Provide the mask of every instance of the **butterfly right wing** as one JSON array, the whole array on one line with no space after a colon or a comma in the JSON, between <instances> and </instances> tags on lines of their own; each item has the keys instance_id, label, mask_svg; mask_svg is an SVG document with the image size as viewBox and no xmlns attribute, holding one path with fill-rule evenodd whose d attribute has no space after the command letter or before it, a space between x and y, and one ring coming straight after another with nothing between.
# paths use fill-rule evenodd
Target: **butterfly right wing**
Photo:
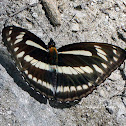
<instances>
[{"instance_id":1,"label":"butterfly right wing","mask_svg":"<svg viewBox=\"0 0 126 126\"><path fill-rule=\"evenodd\" d=\"M82 42L80 43L76 43L64 46L58 49L59 54L58 55L57 77L57 88L56 92L57 98L58 100L67 101L71 101L81 99L81 98L86 96L89 94L101 83L118 67L119 67L122 62L126 59L126 51L116 46L110 44L104 43L86 42Z\"/></svg>"},{"instance_id":2,"label":"butterfly right wing","mask_svg":"<svg viewBox=\"0 0 126 126\"><path fill-rule=\"evenodd\" d=\"M53 97L53 87L50 83L51 79L50 79L52 72L49 71L49 66L47 57L48 53L47 47L41 39L36 36L32 33L24 29L18 27L12 26L8 26L3 29L2 34L3 40L8 50L15 61L18 68L22 73L28 83L37 90L41 93L49 97Z\"/></svg>"}]
</instances>

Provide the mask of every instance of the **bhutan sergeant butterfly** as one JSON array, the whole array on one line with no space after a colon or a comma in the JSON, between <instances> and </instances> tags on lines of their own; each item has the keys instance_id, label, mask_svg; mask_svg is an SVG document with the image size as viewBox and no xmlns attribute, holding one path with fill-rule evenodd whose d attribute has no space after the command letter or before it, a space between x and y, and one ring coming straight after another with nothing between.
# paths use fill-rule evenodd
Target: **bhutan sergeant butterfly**
<instances>
[{"instance_id":1,"label":"bhutan sergeant butterfly","mask_svg":"<svg viewBox=\"0 0 126 126\"><path fill-rule=\"evenodd\" d=\"M32 33L22 28L14 26L8 26L3 29L2 34L3 40L8 50L11 54L16 63L17 67L22 73L27 82L42 94L46 96L50 99L51 98L63 102L70 101L79 100L83 97L87 96L89 94L101 83L118 67L122 64L126 57L126 51L116 46L109 44L104 43L86 42L76 43L67 45L60 48L56 50L54 41L51 39L47 46L42 40Z\"/></svg>"}]
</instances>

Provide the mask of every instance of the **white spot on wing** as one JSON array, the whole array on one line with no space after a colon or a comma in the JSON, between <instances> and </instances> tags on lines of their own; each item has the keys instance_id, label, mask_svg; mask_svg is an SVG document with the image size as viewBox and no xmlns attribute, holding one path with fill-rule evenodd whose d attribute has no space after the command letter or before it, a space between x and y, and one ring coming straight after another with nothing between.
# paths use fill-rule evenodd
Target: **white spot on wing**
<instances>
[{"instance_id":1,"label":"white spot on wing","mask_svg":"<svg viewBox=\"0 0 126 126\"><path fill-rule=\"evenodd\" d=\"M114 61L118 61L118 58L114 57L113 56Z\"/></svg>"},{"instance_id":2,"label":"white spot on wing","mask_svg":"<svg viewBox=\"0 0 126 126\"><path fill-rule=\"evenodd\" d=\"M34 64L35 66L38 61L39 60L33 59L30 63L34 66Z\"/></svg>"},{"instance_id":3,"label":"white spot on wing","mask_svg":"<svg viewBox=\"0 0 126 126\"><path fill-rule=\"evenodd\" d=\"M57 93L60 92L60 86L58 86L56 91Z\"/></svg>"},{"instance_id":4,"label":"white spot on wing","mask_svg":"<svg viewBox=\"0 0 126 126\"><path fill-rule=\"evenodd\" d=\"M69 86L65 86L64 88L64 92L70 92Z\"/></svg>"},{"instance_id":5,"label":"white spot on wing","mask_svg":"<svg viewBox=\"0 0 126 126\"><path fill-rule=\"evenodd\" d=\"M63 73L70 74L72 74L69 67L64 67L66 66L62 67L62 69Z\"/></svg>"},{"instance_id":6,"label":"white spot on wing","mask_svg":"<svg viewBox=\"0 0 126 126\"><path fill-rule=\"evenodd\" d=\"M59 73L63 73L62 68L63 67L57 67L58 74Z\"/></svg>"},{"instance_id":7,"label":"white spot on wing","mask_svg":"<svg viewBox=\"0 0 126 126\"><path fill-rule=\"evenodd\" d=\"M19 34L16 38L16 39L20 39L23 38L24 34Z\"/></svg>"},{"instance_id":8,"label":"white spot on wing","mask_svg":"<svg viewBox=\"0 0 126 126\"><path fill-rule=\"evenodd\" d=\"M49 65L45 63L41 62L40 66L38 67L41 69L43 69L49 71Z\"/></svg>"},{"instance_id":9,"label":"white spot on wing","mask_svg":"<svg viewBox=\"0 0 126 126\"><path fill-rule=\"evenodd\" d=\"M72 50L74 51L69 51L59 52L59 54L66 54L79 55L88 56L92 56L92 53L90 51L82 50Z\"/></svg>"},{"instance_id":10,"label":"white spot on wing","mask_svg":"<svg viewBox=\"0 0 126 126\"><path fill-rule=\"evenodd\" d=\"M82 85L82 86L84 90L88 89L88 86L85 84Z\"/></svg>"},{"instance_id":11,"label":"white spot on wing","mask_svg":"<svg viewBox=\"0 0 126 126\"><path fill-rule=\"evenodd\" d=\"M12 30L10 30L9 33L9 35L12 34Z\"/></svg>"},{"instance_id":12,"label":"white spot on wing","mask_svg":"<svg viewBox=\"0 0 126 126\"><path fill-rule=\"evenodd\" d=\"M100 53L97 53L100 57L107 61L108 61L107 57Z\"/></svg>"},{"instance_id":13,"label":"white spot on wing","mask_svg":"<svg viewBox=\"0 0 126 126\"><path fill-rule=\"evenodd\" d=\"M110 61L110 64L113 64L113 61Z\"/></svg>"},{"instance_id":14,"label":"white spot on wing","mask_svg":"<svg viewBox=\"0 0 126 126\"><path fill-rule=\"evenodd\" d=\"M77 86L76 88L78 91L82 90L82 87L81 86Z\"/></svg>"},{"instance_id":15,"label":"white spot on wing","mask_svg":"<svg viewBox=\"0 0 126 126\"><path fill-rule=\"evenodd\" d=\"M76 91L76 90L75 86L71 86L70 88L71 92Z\"/></svg>"},{"instance_id":16,"label":"white spot on wing","mask_svg":"<svg viewBox=\"0 0 126 126\"><path fill-rule=\"evenodd\" d=\"M20 47L15 47L17 48L14 48L15 53L19 48Z\"/></svg>"},{"instance_id":17,"label":"white spot on wing","mask_svg":"<svg viewBox=\"0 0 126 126\"><path fill-rule=\"evenodd\" d=\"M91 69L89 66L84 66L86 67L80 67L81 69L88 73L93 73L92 67Z\"/></svg>"},{"instance_id":18,"label":"white spot on wing","mask_svg":"<svg viewBox=\"0 0 126 126\"><path fill-rule=\"evenodd\" d=\"M117 49L115 48L117 47L113 46L114 49Z\"/></svg>"},{"instance_id":19,"label":"white spot on wing","mask_svg":"<svg viewBox=\"0 0 126 126\"><path fill-rule=\"evenodd\" d=\"M17 53L17 58L19 58L24 57L22 56L26 53L24 51L20 52L18 55Z\"/></svg>"},{"instance_id":20,"label":"white spot on wing","mask_svg":"<svg viewBox=\"0 0 126 126\"><path fill-rule=\"evenodd\" d=\"M11 39L11 37L7 38L7 41L10 41Z\"/></svg>"},{"instance_id":21,"label":"white spot on wing","mask_svg":"<svg viewBox=\"0 0 126 126\"><path fill-rule=\"evenodd\" d=\"M48 70L49 72L50 69L48 64L45 64L45 70Z\"/></svg>"},{"instance_id":22,"label":"white spot on wing","mask_svg":"<svg viewBox=\"0 0 126 126\"><path fill-rule=\"evenodd\" d=\"M75 68L69 67L70 70L72 74L76 74L75 75L79 73L74 69Z\"/></svg>"},{"instance_id":23,"label":"white spot on wing","mask_svg":"<svg viewBox=\"0 0 126 126\"><path fill-rule=\"evenodd\" d=\"M41 84L42 84L42 82L39 78L38 83Z\"/></svg>"},{"instance_id":24,"label":"white spot on wing","mask_svg":"<svg viewBox=\"0 0 126 126\"><path fill-rule=\"evenodd\" d=\"M16 44L22 41L24 39L20 38L18 39L13 43Z\"/></svg>"},{"instance_id":25,"label":"white spot on wing","mask_svg":"<svg viewBox=\"0 0 126 126\"><path fill-rule=\"evenodd\" d=\"M89 87L93 85L91 82L88 82L88 85Z\"/></svg>"},{"instance_id":26,"label":"white spot on wing","mask_svg":"<svg viewBox=\"0 0 126 126\"><path fill-rule=\"evenodd\" d=\"M47 83L47 87L46 88L50 89L53 93L54 95L55 93L53 86L51 84Z\"/></svg>"},{"instance_id":27,"label":"white spot on wing","mask_svg":"<svg viewBox=\"0 0 126 126\"><path fill-rule=\"evenodd\" d=\"M73 68L69 66L68 67L64 66L60 67L61 66L57 66L57 69L58 73L69 74L75 74L75 75L79 73L74 69L77 69L79 67L75 67Z\"/></svg>"},{"instance_id":28,"label":"white spot on wing","mask_svg":"<svg viewBox=\"0 0 126 126\"><path fill-rule=\"evenodd\" d=\"M46 88L50 89L50 85L47 81L46 87L47 86Z\"/></svg>"},{"instance_id":29,"label":"white spot on wing","mask_svg":"<svg viewBox=\"0 0 126 126\"><path fill-rule=\"evenodd\" d=\"M35 63L35 67L38 68L39 68L40 64L41 66L41 61L39 61L39 63L38 61L36 65Z\"/></svg>"},{"instance_id":30,"label":"white spot on wing","mask_svg":"<svg viewBox=\"0 0 126 126\"><path fill-rule=\"evenodd\" d=\"M38 48L47 52L47 50L38 44L30 40L27 40L26 43L28 45Z\"/></svg>"},{"instance_id":31,"label":"white spot on wing","mask_svg":"<svg viewBox=\"0 0 126 126\"><path fill-rule=\"evenodd\" d=\"M29 79L32 79L32 75L30 73L28 76Z\"/></svg>"},{"instance_id":32,"label":"white spot on wing","mask_svg":"<svg viewBox=\"0 0 126 126\"><path fill-rule=\"evenodd\" d=\"M94 63L93 66L97 72L103 73L103 70L96 65Z\"/></svg>"},{"instance_id":33,"label":"white spot on wing","mask_svg":"<svg viewBox=\"0 0 126 126\"><path fill-rule=\"evenodd\" d=\"M36 83L37 82L37 78L35 77L33 77L33 79Z\"/></svg>"},{"instance_id":34,"label":"white spot on wing","mask_svg":"<svg viewBox=\"0 0 126 126\"><path fill-rule=\"evenodd\" d=\"M28 70L23 71L26 73L24 74L28 74Z\"/></svg>"},{"instance_id":35,"label":"white spot on wing","mask_svg":"<svg viewBox=\"0 0 126 126\"><path fill-rule=\"evenodd\" d=\"M106 54L103 50L96 48L96 50L100 53L104 55L106 55Z\"/></svg>"},{"instance_id":36,"label":"white spot on wing","mask_svg":"<svg viewBox=\"0 0 126 126\"><path fill-rule=\"evenodd\" d=\"M117 54L117 50L113 49L113 53L116 54Z\"/></svg>"},{"instance_id":37,"label":"white spot on wing","mask_svg":"<svg viewBox=\"0 0 126 126\"><path fill-rule=\"evenodd\" d=\"M42 81L44 82L42 83L44 87L48 87L46 86L46 82Z\"/></svg>"},{"instance_id":38,"label":"white spot on wing","mask_svg":"<svg viewBox=\"0 0 126 126\"><path fill-rule=\"evenodd\" d=\"M80 73L84 73L84 71L78 67L74 67L74 69L78 71Z\"/></svg>"},{"instance_id":39,"label":"white spot on wing","mask_svg":"<svg viewBox=\"0 0 126 126\"><path fill-rule=\"evenodd\" d=\"M13 28L14 27L10 27L11 31Z\"/></svg>"},{"instance_id":40,"label":"white spot on wing","mask_svg":"<svg viewBox=\"0 0 126 126\"><path fill-rule=\"evenodd\" d=\"M21 32L19 33L24 35L25 33L26 32Z\"/></svg>"},{"instance_id":41,"label":"white spot on wing","mask_svg":"<svg viewBox=\"0 0 126 126\"><path fill-rule=\"evenodd\" d=\"M100 64L105 68L107 68L107 65L103 63Z\"/></svg>"},{"instance_id":42,"label":"white spot on wing","mask_svg":"<svg viewBox=\"0 0 126 126\"><path fill-rule=\"evenodd\" d=\"M97 45L94 45L95 48L97 48L101 49L101 47Z\"/></svg>"},{"instance_id":43,"label":"white spot on wing","mask_svg":"<svg viewBox=\"0 0 126 126\"><path fill-rule=\"evenodd\" d=\"M64 90L63 91L63 86L61 86L60 91L63 92Z\"/></svg>"},{"instance_id":44,"label":"white spot on wing","mask_svg":"<svg viewBox=\"0 0 126 126\"><path fill-rule=\"evenodd\" d=\"M29 62L34 59L32 58L34 57L31 57L28 55L27 54L24 58L25 61Z\"/></svg>"},{"instance_id":45,"label":"white spot on wing","mask_svg":"<svg viewBox=\"0 0 126 126\"><path fill-rule=\"evenodd\" d=\"M44 82L42 82L39 78L38 83L40 84L48 89L50 89L53 93L54 94L55 93L54 90L53 86L47 82L42 81Z\"/></svg>"},{"instance_id":46,"label":"white spot on wing","mask_svg":"<svg viewBox=\"0 0 126 126\"><path fill-rule=\"evenodd\" d=\"M57 93L62 92L63 92L63 86L58 86L56 91Z\"/></svg>"}]
</instances>

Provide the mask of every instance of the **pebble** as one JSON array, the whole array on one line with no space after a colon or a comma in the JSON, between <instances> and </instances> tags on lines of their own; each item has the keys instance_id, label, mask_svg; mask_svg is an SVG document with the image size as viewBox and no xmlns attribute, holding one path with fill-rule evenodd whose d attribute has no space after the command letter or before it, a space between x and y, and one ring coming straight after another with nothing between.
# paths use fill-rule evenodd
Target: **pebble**
<instances>
[{"instance_id":1,"label":"pebble","mask_svg":"<svg viewBox=\"0 0 126 126\"><path fill-rule=\"evenodd\" d=\"M72 23L71 26L72 32L76 32L79 31L79 24L77 23Z\"/></svg>"}]
</instances>

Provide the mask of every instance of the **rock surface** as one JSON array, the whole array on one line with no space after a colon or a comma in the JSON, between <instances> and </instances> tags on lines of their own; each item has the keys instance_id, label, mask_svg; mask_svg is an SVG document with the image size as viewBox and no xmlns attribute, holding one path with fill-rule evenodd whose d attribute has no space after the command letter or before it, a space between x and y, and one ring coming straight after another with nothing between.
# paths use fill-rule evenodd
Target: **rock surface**
<instances>
[{"instance_id":1,"label":"rock surface","mask_svg":"<svg viewBox=\"0 0 126 126\"><path fill-rule=\"evenodd\" d=\"M2 42L2 38L0 35L0 125L3 126L92 126L96 126L100 125L107 126L126 126L126 101L125 80L126 78L121 69L121 73L118 69L112 73L112 75L91 94L84 98L77 104L70 107L70 106L59 104L52 101L49 101L45 98L37 93L24 82L20 74L16 69L14 64L10 56ZM126 2L123 0L69 0L57 0L60 13L61 13L62 23L60 27L53 27L46 16L41 4L37 4L37 6L35 6L27 8L26 5L38 2L37 0L24 0L20 1L14 0L3 0L5 1L0 0L0 34L5 25L16 25L28 29L32 32L38 36L47 44L51 37L55 40L57 47L60 47L67 44L78 42L103 42L113 44L125 48L126 46ZM22 10L23 6L28 9ZM13 14L19 11L20 12L14 15ZM75 26L71 26L72 23Z\"/></svg>"}]
</instances>

